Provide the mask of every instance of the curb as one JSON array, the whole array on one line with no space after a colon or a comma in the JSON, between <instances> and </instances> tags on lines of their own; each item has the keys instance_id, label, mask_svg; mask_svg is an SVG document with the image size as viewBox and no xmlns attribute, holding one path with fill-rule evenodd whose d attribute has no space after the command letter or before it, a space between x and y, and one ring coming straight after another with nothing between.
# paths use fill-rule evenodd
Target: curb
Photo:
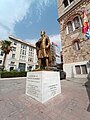
<instances>
[{"instance_id":1,"label":"curb","mask_svg":"<svg viewBox=\"0 0 90 120\"><path fill-rule=\"evenodd\" d=\"M26 79L28 77L15 77L11 78L0 78L0 82L2 80L11 80L22 79Z\"/></svg>"}]
</instances>

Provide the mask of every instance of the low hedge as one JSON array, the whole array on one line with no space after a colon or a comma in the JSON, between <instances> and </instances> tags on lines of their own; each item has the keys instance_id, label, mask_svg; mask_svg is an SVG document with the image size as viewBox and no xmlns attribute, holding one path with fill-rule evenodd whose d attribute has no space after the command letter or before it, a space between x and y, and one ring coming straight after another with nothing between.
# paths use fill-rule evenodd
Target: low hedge
<instances>
[{"instance_id":1,"label":"low hedge","mask_svg":"<svg viewBox=\"0 0 90 120\"><path fill-rule=\"evenodd\" d=\"M10 72L6 71L1 71L0 74L1 79L2 78L6 78L19 77L26 77L27 76L27 72L23 71L19 72L15 71L8 71Z\"/></svg>"}]
</instances>

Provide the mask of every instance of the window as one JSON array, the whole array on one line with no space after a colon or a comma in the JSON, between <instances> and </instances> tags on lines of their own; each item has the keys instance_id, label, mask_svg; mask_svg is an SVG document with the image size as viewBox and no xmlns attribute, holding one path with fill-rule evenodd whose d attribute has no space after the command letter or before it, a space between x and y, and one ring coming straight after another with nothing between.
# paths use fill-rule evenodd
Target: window
<instances>
[{"instance_id":1,"label":"window","mask_svg":"<svg viewBox=\"0 0 90 120\"><path fill-rule=\"evenodd\" d=\"M27 47L26 45L21 44L21 48L24 49L28 48Z\"/></svg>"},{"instance_id":2,"label":"window","mask_svg":"<svg viewBox=\"0 0 90 120\"><path fill-rule=\"evenodd\" d=\"M70 2L70 3L74 1L75 0L69 0Z\"/></svg>"},{"instance_id":3,"label":"window","mask_svg":"<svg viewBox=\"0 0 90 120\"><path fill-rule=\"evenodd\" d=\"M20 71L25 71L26 65L25 63L19 63L19 66L18 67Z\"/></svg>"},{"instance_id":4,"label":"window","mask_svg":"<svg viewBox=\"0 0 90 120\"><path fill-rule=\"evenodd\" d=\"M27 46L22 44L21 45L20 56L20 60L26 60L26 50Z\"/></svg>"},{"instance_id":5,"label":"window","mask_svg":"<svg viewBox=\"0 0 90 120\"><path fill-rule=\"evenodd\" d=\"M81 24L82 22L80 17L78 16L76 17L71 21L68 22L66 28L67 34L68 34L74 31L79 28L81 28L79 27L83 25Z\"/></svg>"},{"instance_id":6,"label":"window","mask_svg":"<svg viewBox=\"0 0 90 120\"><path fill-rule=\"evenodd\" d=\"M34 49L30 47L29 46L29 51L34 51Z\"/></svg>"},{"instance_id":7,"label":"window","mask_svg":"<svg viewBox=\"0 0 90 120\"><path fill-rule=\"evenodd\" d=\"M29 51L31 51L31 48L29 46Z\"/></svg>"},{"instance_id":8,"label":"window","mask_svg":"<svg viewBox=\"0 0 90 120\"><path fill-rule=\"evenodd\" d=\"M30 47L29 46L29 51L28 55L31 57L34 57L34 49Z\"/></svg>"},{"instance_id":9,"label":"window","mask_svg":"<svg viewBox=\"0 0 90 120\"><path fill-rule=\"evenodd\" d=\"M3 56L4 52L3 54L3 51L0 51L0 56Z\"/></svg>"},{"instance_id":10,"label":"window","mask_svg":"<svg viewBox=\"0 0 90 120\"><path fill-rule=\"evenodd\" d=\"M2 60L0 60L0 64L2 64Z\"/></svg>"},{"instance_id":11,"label":"window","mask_svg":"<svg viewBox=\"0 0 90 120\"><path fill-rule=\"evenodd\" d=\"M75 30L76 29L80 27L80 25L79 18L77 17L75 17L73 21L74 21Z\"/></svg>"},{"instance_id":12,"label":"window","mask_svg":"<svg viewBox=\"0 0 90 120\"><path fill-rule=\"evenodd\" d=\"M69 4L68 5L68 0L64 0L64 5L66 8Z\"/></svg>"},{"instance_id":13,"label":"window","mask_svg":"<svg viewBox=\"0 0 90 120\"><path fill-rule=\"evenodd\" d=\"M28 66L27 69L28 70L30 70L31 72L32 66Z\"/></svg>"},{"instance_id":14,"label":"window","mask_svg":"<svg viewBox=\"0 0 90 120\"><path fill-rule=\"evenodd\" d=\"M14 70L14 67L10 67L10 71Z\"/></svg>"},{"instance_id":15,"label":"window","mask_svg":"<svg viewBox=\"0 0 90 120\"><path fill-rule=\"evenodd\" d=\"M21 48L23 48L23 45L21 45Z\"/></svg>"},{"instance_id":16,"label":"window","mask_svg":"<svg viewBox=\"0 0 90 120\"><path fill-rule=\"evenodd\" d=\"M17 42L14 42L14 45L17 45Z\"/></svg>"},{"instance_id":17,"label":"window","mask_svg":"<svg viewBox=\"0 0 90 120\"><path fill-rule=\"evenodd\" d=\"M22 52L23 56L24 54L24 49Z\"/></svg>"},{"instance_id":18,"label":"window","mask_svg":"<svg viewBox=\"0 0 90 120\"><path fill-rule=\"evenodd\" d=\"M12 58L15 58L15 54L12 54Z\"/></svg>"},{"instance_id":19,"label":"window","mask_svg":"<svg viewBox=\"0 0 90 120\"><path fill-rule=\"evenodd\" d=\"M83 74L87 74L88 72L87 73L87 69L86 65L81 65L82 71Z\"/></svg>"},{"instance_id":20,"label":"window","mask_svg":"<svg viewBox=\"0 0 90 120\"><path fill-rule=\"evenodd\" d=\"M81 70L79 65L78 65L74 67L76 68L76 74L81 74Z\"/></svg>"},{"instance_id":21,"label":"window","mask_svg":"<svg viewBox=\"0 0 90 120\"><path fill-rule=\"evenodd\" d=\"M33 58L30 58L29 56L28 61L29 62L33 62Z\"/></svg>"},{"instance_id":22,"label":"window","mask_svg":"<svg viewBox=\"0 0 90 120\"><path fill-rule=\"evenodd\" d=\"M76 70L76 74L87 74L88 72L87 73L87 69L86 65L77 65L75 66Z\"/></svg>"},{"instance_id":23,"label":"window","mask_svg":"<svg viewBox=\"0 0 90 120\"><path fill-rule=\"evenodd\" d=\"M80 48L79 41L75 41L74 44L74 49L76 50L80 50Z\"/></svg>"},{"instance_id":24,"label":"window","mask_svg":"<svg viewBox=\"0 0 90 120\"><path fill-rule=\"evenodd\" d=\"M65 8L71 4L74 0L65 0L63 1Z\"/></svg>"},{"instance_id":25,"label":"window","mask_svg":"<svg viewBox=\"0 0 90 120\"><path fill-rule=\"evenodd\" d=\"M69 33L71 33L73 30L72 22L70 20L67 24Z\"/></svg>"},{"instance_id":26,"label":"window","mask_svg":"<svg viewBox=\"0 0 90 120\"><path fill-rule=\"evenodd\" d=\"M12 61L11 60L11 65L14 65L16 63Z\"/></svg>"},{"instance_id":27,"label":"window","mask_svg":"<svg viewBox=\"0 0 90 120\"><path fill-rule=\"evenodd\" d=\"M24 51L25 56L26 55L26 51Z\"/></svg>"},{"instance_id":28,"label":"window","mask_svg":"<svg viewBox=\"0 0 90 120\"><path fill-rule=\"evenodd\" d=\"M13 51L16 51L16 47L13 47Z\"/></svg>"},{"instance_id":29,"label":"window","mask_svg":"<svg viewBox=\"0 0 90 120\"><path fill-rule=\"evenodd\" d=\"M1 52L1 56L3 56L4 52L2 50Z\"/></svg>"},{"instance_id":30,"label":"window","mask_svg":"<svg viewBox=\"0 0 90 120\"><path fill-rule=\"evenodd\" d=\"M20 60L24 60L25 61L26 60L26 56L20 55Z\"/></svg>"}]
</instances>

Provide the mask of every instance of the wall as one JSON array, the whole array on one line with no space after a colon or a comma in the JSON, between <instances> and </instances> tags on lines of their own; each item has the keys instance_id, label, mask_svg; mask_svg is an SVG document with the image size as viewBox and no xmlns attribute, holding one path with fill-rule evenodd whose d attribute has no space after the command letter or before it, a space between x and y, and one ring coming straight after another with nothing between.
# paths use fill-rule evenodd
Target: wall
<instances>
[{"instance_id":1,"label":"wall","mask_svg":"<svg viewBox=\"0 0 90 120\"><path fill-rule=\"evenodd\" d=\"M86 75L76 75L75 65L80 64L86 63L89 59L90 61L90 40L89 40L84 36L86 35L82 33L82 26L78 28L79 29L73 31L72 33L68 34L67 33L67 23L68 21L72 21L76 15L77 16L78 16L82 18L82 7L85 6L87 11L87 15L90 23L90 0L74 0L74 1L71 5L66 8L65 8L63 4L62 5L63 0L58 0L58 21L60 24L60 30L62 45L62 50L64 66L64 70L66 71L67 75L67 77L71 77L74 75L74 77L86 77ZM79 40L80 48L80 50L75 50L74 47L74 43L73 45L74 40ZM72 74L72 67L73 69L73 75Z\"/></svg>"},{"instance_id":2,"label":"wall","mask_svg":"<svg viewBox=\"0 0 90 120\"><path fill-rule=\"evenodd\" d=\"M64 15L72 8L80 2L82 2L83 1L83 2L87 0L75 0L74 1L71 6L65 8L63 2L65 0L58 0L58 18L62 17Z\"/></svg>"},{"instance_id":3,"label":"wall","mask_svg":"<svg viewBox=\"0 0 90 120\"><path fill-rule=\"evenodd\" d=\"M88 61L83 61L85 62L75 62L77 63L64 64L63 68L64 66L64 70L66 73L66 78L74 78L72 77L79 78L86 78L87 76L87 74L81 74L83 73L79 74L76 74L76 71L75 66L78 65L82 65L87 64Z\"/></svg>"}]
</instances>

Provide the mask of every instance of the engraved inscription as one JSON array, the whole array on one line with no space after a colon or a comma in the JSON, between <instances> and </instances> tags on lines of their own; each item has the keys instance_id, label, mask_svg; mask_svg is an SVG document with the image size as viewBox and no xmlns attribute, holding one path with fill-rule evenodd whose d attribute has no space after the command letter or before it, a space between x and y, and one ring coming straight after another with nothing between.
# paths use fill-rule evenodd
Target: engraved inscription
<instances>
[{"instance_id":1,"label":"engraved inscription","mask_svg":"<svg viewBox=\"0 0 90 120\"><path fill-rule=\"evenodd\" d=\"M37 75L33 74L29 74L27 78L27 84L28 82L27 87L27 93L32 96L39 98L40 94L40 76L36 74Z\"/></svg>"}]
</instances>

